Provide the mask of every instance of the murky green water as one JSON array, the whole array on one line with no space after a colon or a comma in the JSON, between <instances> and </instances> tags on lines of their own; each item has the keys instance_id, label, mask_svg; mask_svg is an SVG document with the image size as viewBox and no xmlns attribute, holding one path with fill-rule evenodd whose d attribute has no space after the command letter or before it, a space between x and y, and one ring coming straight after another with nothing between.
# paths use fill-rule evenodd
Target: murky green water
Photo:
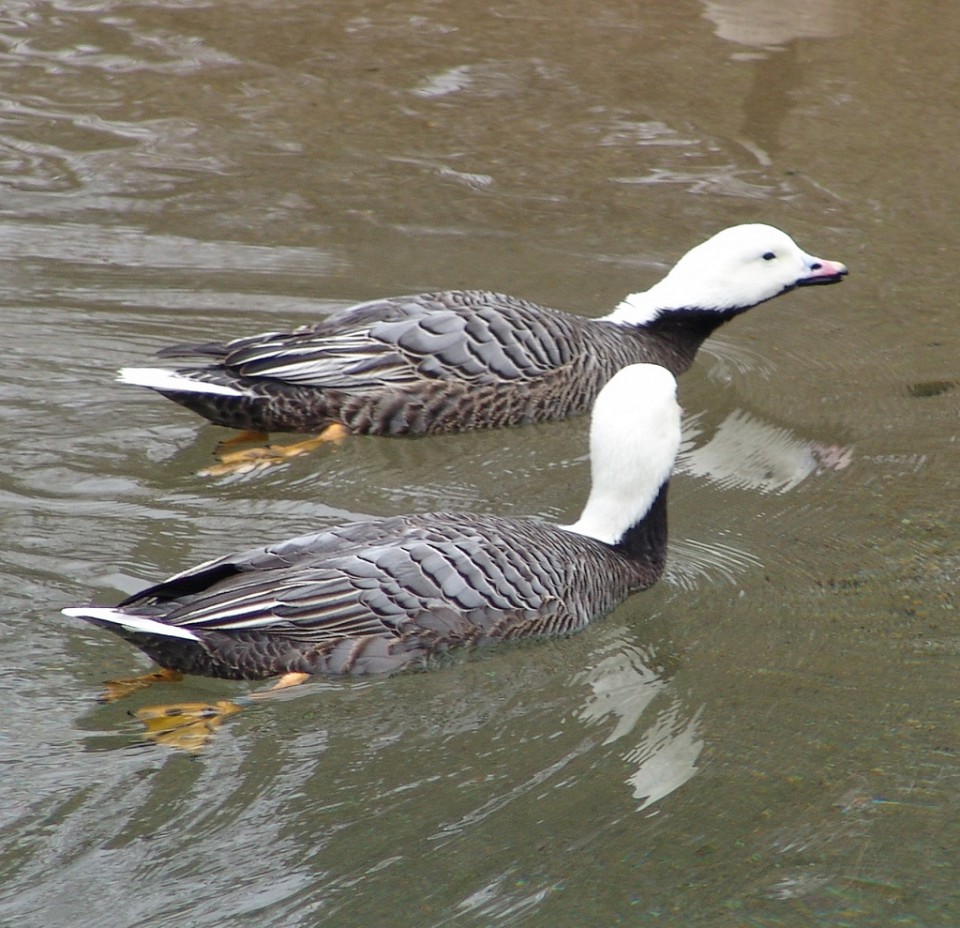
<instances>
[{"instance_id":1,"label":"murky green water","mask_svg":"<svg viewBox=\"0 0 960 928\"><path fill-rule=\"evenodd\" d=\"M0 17L0 299L4 351L0 661L6 720L0 738L0 925L257 926L956 925L960 919L960 644L956 594L960 562L960 328L957 306L959 85L955 60L960 11L949 4L817 0L792 13L778 0L635 4L494 3L6 3ZM671 577L575 639L492 651L434 672L363 685L314 684L234 715L196 756L147 742L129 711L160 699L221 700L247 692L242 685L198 679L106 707L95 702L101 680L148 666L124 641L59 616L65 604L113 601L192 562L359 516L447 508L574 517L587 490L585 421L415 442L363 439L246 479L198 477L223 432L153 395L112 383L113 371L172 341L251 333L309 320L346 301L433 288L484 286L595 316L652 282L687 248L725 225L757 220L784 227L808 250L850 265L843 286L794 293L730 323L681 382L686 447L671 492Z\"/></svg>"}]
</instances>

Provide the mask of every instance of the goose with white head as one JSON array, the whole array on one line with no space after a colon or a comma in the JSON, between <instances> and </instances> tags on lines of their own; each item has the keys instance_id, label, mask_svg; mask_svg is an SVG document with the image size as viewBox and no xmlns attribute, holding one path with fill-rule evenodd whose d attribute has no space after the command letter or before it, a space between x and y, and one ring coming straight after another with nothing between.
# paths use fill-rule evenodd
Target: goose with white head
<instances>
[{"instance_id":1,"label":"goose with white head","mask_svg":"<svg viewBox=\"0 0 960 928\"><path fill-rule=\"evenodd\" d=\"M649 325L660 319L698 313L708 314L703 323L707 325L724 321L750 308L801 286L836 283L848 273L845 265L808 255L785 233L769 225L744 224L725 229L686 253L660 282L648 290L630 295L605 319L627 325Z\"/></svg>"},{"instance_id":2,"label":"goose with white head","mask_svg":"<svg viewBox=\"0 0 960 928\"><path fill-rule=\"evenodd\" d=\"M643 364L624 367L605 386L596 400L590 431L592 489L580 518L571 525L559 525L539 519L444 513L403 516L348 524L241 554L222 557L176 575L112 607L80 606L63 612L112 630L138 647L168 671L250 681L281 675L284 682L300 682L310 676L386 674L424 665L450 649L508 639L570 634L608 612L633 592L652 586L664 572L667 542L667 487L680 442L680 416L674 376L660 366Z\"/></svg>"},{"instance_id":3,"label":"goose with white head","mask_svg":"<svg viewBox=\"0 0 960 928\"><path fill-rule=\"evenodd\" d=\"M314 432L331 427L335 434L418 435L497 427L562 418L587 411L605 382L630 363L657 363L678 376L690 366L701 344L716 328L747 309L800 286L838 282L848 273L844 264L807 255L786 233L767 225L747 224L726 229L688 252L664 279L647 291L628 296L608 315L596 319L562 312L499 293L455 290L375 300L349 307L316 324L219 343L175 346L160 353L167 357L190 357L198 366L176 369L124 368L119 380L150 388L220 425L245 430Z\"/></svg>"}]
</instances>

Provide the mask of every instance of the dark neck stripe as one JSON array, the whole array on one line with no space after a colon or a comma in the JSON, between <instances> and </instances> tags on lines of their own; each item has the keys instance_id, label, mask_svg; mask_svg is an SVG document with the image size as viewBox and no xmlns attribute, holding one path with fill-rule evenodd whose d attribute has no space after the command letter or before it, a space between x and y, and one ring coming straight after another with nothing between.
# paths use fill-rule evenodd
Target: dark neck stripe
<instances>
[{"instance_id":1,"label":"dark neck stripe","mask_svg":"<svg viewBox=\"0 0 960 928\"><path fill-rule=\"evenodd\" d=\"M628 529L614 546L619 551L632 560L642 561L656 568L658 573L665 567L667 544L667 498L669 481L665 481L647 513L636 523Z\"/></svg>"},{"instance_id":2,"label":"dark neck stripe","mask_svg":"<svg viewBox=\"0 0 960 928\"><path fill-rule=\"evenodd\" d=\"M702 341L711 334L714 330L750 307L740 307L722 310L707 310L695 308L672 309L660 311L656 317L650 321L642 324L643 329L651 333L678 336L697 337Z\"/></svg>"}]
</instances>

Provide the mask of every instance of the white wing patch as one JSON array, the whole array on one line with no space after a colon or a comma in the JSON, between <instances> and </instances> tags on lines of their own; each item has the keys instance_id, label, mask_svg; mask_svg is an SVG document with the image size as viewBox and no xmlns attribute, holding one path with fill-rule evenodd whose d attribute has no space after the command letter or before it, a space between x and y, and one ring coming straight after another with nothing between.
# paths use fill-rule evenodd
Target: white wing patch
<instances>
[{"instance_id":1,"label":"white wing patch","mask_svg":"<svg viewBox=\"0 0 960 928\"><path fill-rule=\"evenodd\" d=\"M416 366L392 346L371 337L369 329L332 336L300 346L265 346L246 351L238 365L243 374L259 377L272 377L288 383L319 386L327 388L356 390L360 382L367 381L371 387L383 384L412 382L418 379Z\"/></svg>"},{"instance_id":2,"label":"white wing patch","mask_svg":"<svg viewBox=\"0 0 960 928\"><path fill-rule=\"evenodd\" d=\"M237 397L244 396L244 393L232 387L199 381L183 374L159 368L121 368L115 380L121 383L141 386L160 391L173 392L203 393Z\"/></svg>"},{"instance_id":3,"label":"white wing patch","mask_svg":"<svg viewBox=\"0 0 960 928\"><path fill-rule=\"evenodd\" d=\"M68 616L103 621L123 627L131 631L160 635L165 637L180 638L197 642L198 638L193 632L179 626L167 624L143 617L129 614L117 609L109 608L82 607L63 608L62 613Z\"/></svg>"}]
</instances>

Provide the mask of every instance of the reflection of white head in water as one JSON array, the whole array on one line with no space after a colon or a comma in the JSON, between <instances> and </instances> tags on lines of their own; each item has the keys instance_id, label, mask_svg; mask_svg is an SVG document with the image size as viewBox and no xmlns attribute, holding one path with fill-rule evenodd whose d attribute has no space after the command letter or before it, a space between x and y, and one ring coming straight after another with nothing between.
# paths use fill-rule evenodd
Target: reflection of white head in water
<instances>
[{"instance_id":1,"label":"reflection of white head in water","mask_svg":"<svg viewBox=\"0 0 960 928\"><path fill-rule=\"evenodd\" d=\"M807 440L786 429L763 421L744 410L733 410L717 428L710 439L682 453L676 467L677 472L708 479L721 486L747 488L772 493L783 493L791 490L809 476L828 470L844 470L853 460L853 449L836 443ZM697 435L699 428L694 420L686 420L685 436Z\"/></svg>"},{"instance_id":2,"label":"reflection of white head in water","mask_svg":"<svg viewBox=\"0 0 960 928\"><path fill-rule=\"evenodd\" d=\"M806 0L802 3L791 3L786 0L703 0L706 9L704 15L716 25L715 34L722 39L750 46L763 47L782 45L796 39L836 37L850 31L854 26L855 0Z\"/></svg>"}]
</instances>

